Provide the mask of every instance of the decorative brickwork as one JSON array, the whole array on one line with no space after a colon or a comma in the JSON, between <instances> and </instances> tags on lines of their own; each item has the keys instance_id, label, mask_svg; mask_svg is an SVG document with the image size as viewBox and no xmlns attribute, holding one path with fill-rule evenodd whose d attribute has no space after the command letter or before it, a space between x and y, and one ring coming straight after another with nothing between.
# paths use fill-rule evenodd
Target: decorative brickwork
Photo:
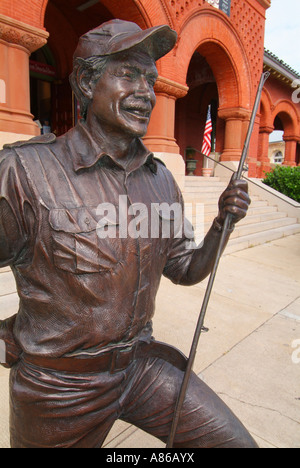
<instances>
[{"instance_id":1,"label":"decorative brickwork","mask_svg":"<svg viewBox=\"0 0 300 468\"><path fill-rule=\"evenodd\" d=\"M239 33L245 47L249 61L250 61L253 72L254 84L257 85L260 79L263 62L264 44L264 39L265 19L263 11L260 12L252 6L251 6L247 0L232 0L232 13L231 20Z\"/></svg>"},{"instance_id":2,"label":"decorative brickwork","mask_svg":"<svg viewBox=\"0 0 300 468\"><path fill-rule=\"evenodd\" d=\"M185 20L186 18L191 16L194 12L199 10L199 8L207 3L205 0L168 0L164 3L168 4L172 17L177 24L181 25Z\"/></svg>"},{"instance_id":3,"label":"decorative brickwork","mask_svg":"<svg viewBox=\"0 0 300 468\"><path fill-rule=\"evenodd\" d=\"M0 14L0 39L6 42L14 44L19 45L25 48L31 53L38 49L47 43L49 35L46 31L39 29L17 20L8 17Z\"/></svg>"}]
</instances>

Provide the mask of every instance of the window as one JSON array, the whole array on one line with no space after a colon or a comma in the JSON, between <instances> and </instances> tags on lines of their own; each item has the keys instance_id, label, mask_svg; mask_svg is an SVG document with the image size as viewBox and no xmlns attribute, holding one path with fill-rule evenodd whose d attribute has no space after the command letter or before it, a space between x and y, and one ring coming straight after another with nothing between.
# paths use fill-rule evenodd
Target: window
<instances>
[{"instance_id":1,"label":"window","mask_svg":"<svg viewBox=\"0 0 300 468\"><path fill-rule=\"evenodd\" d=\"M274 155L274 163L277 164L282 164L283 162L283 153L280 151L276 151Z\"/></svg>"}]
</instances>

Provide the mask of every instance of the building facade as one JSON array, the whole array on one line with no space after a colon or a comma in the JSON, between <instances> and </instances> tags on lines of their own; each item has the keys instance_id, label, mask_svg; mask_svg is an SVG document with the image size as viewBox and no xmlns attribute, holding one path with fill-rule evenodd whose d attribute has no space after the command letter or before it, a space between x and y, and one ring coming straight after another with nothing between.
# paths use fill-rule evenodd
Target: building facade
<instances>
[{"instance_id":1,"label":"building facade","mask_svg":"<svg viewBox=\"0 0 300 468\"><path fill-rule=\"evenodd\" d=\"M77 118L77 107L69 85L68 77L72 69L72 57L79 37L87 31L110 19L117 18L136 22L142 29L164 23L176 30L179 38L175 48L158 62L159 78L156 85L157 102L145 141L146 145L163 159L178 178L184 175L186 148L191 147L201 150L208 106L211 106L213 126L213 150L225 165L236 166L240 158L260 77L264 67L273 72L264 89L260 111L257 116L249 151L248 163L250 176L259 177L271 167L268 152L269 135L275 129L283 129L286 147L284 164L299 165L300 126L300 105L295 98L295 82L299 75L280 64L279 60L264 51L265 16L271 0L32 0L1 0L0 7L0 145L19 139L26 139L41 132L40 127L60 135L73 126ZM198 154L196 175L201 175L203 157Z\"/></svg>"}]
</instances>

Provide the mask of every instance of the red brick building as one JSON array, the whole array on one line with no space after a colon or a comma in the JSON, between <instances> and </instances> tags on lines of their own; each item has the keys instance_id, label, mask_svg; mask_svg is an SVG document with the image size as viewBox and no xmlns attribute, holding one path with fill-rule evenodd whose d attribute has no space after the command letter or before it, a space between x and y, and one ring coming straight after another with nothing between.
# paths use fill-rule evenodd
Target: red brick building
<instances>
[{"instance_id":1,"label":"red brick building","mask_svg":"<svg viewBox=\"0 0 300 468\"><path fill-rule=\"evenodd\" d=\"M261 176L263 170L269 169L268 148L269 135L274 128L283 130L286 147L285 163L292 165L299 164L300 127L300 105L293 97L292 84L299 76L275 57L264 52L265 13L271 4L270 0L67 0L0 0L0 144L37 134L39 130L34 120L38 120L59 135L73 126L77 115L68 80L72 67L72 56L80 35L114 17L136 22L143 28L165 23L178 32L179 40L174 50L158 62L159 78L156 87L157 103L145 141L150 149L160 154L177 177L185 173L183 158L187 147L201 148L208 105L211 105L214 131L213 135L214 149L224 163L234 166L239 160L258 84L263 67L270 69L273 74L264 88L260 112L257 117L249 154L250 176ZM196 174L201 175L202 160L200 156Z\"/></svg>"}]
</instances>

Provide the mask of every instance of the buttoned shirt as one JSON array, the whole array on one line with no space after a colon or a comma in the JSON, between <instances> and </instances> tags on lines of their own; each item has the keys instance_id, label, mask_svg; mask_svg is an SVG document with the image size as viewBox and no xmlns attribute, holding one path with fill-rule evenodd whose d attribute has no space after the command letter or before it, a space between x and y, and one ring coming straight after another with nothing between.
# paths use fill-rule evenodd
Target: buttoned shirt
<instances>
[{"instance_id":1,"label":"buttoned shirt","mask_svg":"<svg viewBox=\"0 0 300 468\"><path fill-rule=\"evenodd\" d=\"M179 284L186 275L192 258L192 250L187 249L185 234L176 238L172 225L174 220L169 212L166 216L171 227L170 236L160 234L151 237L151 225L147 235L129 235L124 228L134 221L135 233L143 222L142 216L135 217L129 206L146 206L148 216L156 205L179 203L183 208L182 195L169 170L147 150L139 138L131 144L128 166L124 168L117 159L101 150L101 143L96 144L84 123L80 123L63 136L58 138L51 134L11 146L0 152L0 267L10 265L16 281L20 304L14 328L14 334L22 349L29 354L54 357L85 352L92 353L129 343L144 335L151 335L151 321L155 308L155 300L162 275ZM160 211L158 220L163 223L164 213Z\"/></svg>"}]
</instances>

